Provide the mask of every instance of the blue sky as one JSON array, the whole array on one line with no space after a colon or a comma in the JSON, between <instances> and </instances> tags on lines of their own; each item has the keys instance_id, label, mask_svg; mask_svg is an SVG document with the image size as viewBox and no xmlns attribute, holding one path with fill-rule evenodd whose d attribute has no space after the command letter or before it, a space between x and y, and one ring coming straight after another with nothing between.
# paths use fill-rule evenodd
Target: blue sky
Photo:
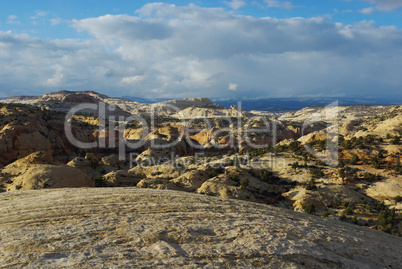
<instances>
[{"instance_id":1,"label":"blue sky","mask_svg":"<svg viewBox=\"0 0 402 269\"><path fill-rule=\"evenodd\" d=\"M402 0L344 0L322 1L293 0L287 1L266 0L188 1L104 1L17 0L3 1L0 15L0 97L15 95L36 95L58 90L94 90L113 96L130 96L174 98L203 96L210 97L247 97L251 98L313 96L350 97L377 97L402 98Z\"/></svg>"}]
</instances>

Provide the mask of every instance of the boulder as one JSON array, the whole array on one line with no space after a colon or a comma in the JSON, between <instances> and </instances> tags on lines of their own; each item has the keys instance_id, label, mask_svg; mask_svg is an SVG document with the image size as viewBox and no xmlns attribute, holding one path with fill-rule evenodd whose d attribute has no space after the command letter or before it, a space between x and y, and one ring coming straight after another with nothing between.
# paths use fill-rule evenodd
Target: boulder
<instances>
[{"instance_id":1,"label":"boulder","mask_svg":"<svg viewBox=\"0 0 402 269\"><path fill-rule=\"evenodd\" d=\"M115 187L126 186L134 186L140 181L141 177L139 177L134 174L124 170L116 170L118 171L113 171L103 176L103 178L107 186Z\"/></svg>"},{"instance_id":2,"label":"boulder","mask_svg":"<svg viewBox=\"0 0 402 269\"><path fill-rule=\"evenodd\" d=\"M91 164L89 160L85 158L79 157L77 157L75 158L66 164L69 166L76 167L89 167Z\"/></svg>"}]
</instances>

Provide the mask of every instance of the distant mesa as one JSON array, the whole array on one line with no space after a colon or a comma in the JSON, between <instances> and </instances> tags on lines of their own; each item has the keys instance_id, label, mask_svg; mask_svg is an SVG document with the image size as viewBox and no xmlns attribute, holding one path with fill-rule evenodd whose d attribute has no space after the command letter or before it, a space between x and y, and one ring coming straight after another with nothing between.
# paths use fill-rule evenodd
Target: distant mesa
<instances>
[{"instance_id":1,"label":"distant mesa","mask_svg":"<svg viewBox=\"0 0 402 269\"><path fill-rule=\"evenodd\" d=\"M73 94L69 94L63 97L61 101L63 102L76 103L96 103L96 100L92 97L90 95L84 94L75 93Z\"/></svg>"}]
</instances>

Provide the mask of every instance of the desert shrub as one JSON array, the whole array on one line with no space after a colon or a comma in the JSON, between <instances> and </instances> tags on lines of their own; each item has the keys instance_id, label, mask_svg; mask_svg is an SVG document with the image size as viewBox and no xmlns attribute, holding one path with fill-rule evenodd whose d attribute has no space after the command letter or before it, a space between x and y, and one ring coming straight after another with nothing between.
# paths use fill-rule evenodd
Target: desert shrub
<instances>
[{"instance_id":1,"label":"desert shrub","mask_svg":"<svg viewBox=\"0 0 402 269\"><path fill-rule=\"evenodd\" d=\"M364 172L363 175L363 179L367 181L372 182L376 180L377 180L378 177L375 175L368 172Z\"/></svg>"},{"instance_id":2,"label":"desert shrub","mask_svg":"<svg viewBox=\"0 0 402 269\"><path fill-rule=\"evenodd\" d=\"M338 219L342 221L344 221L348 218L346 216L342 211L342 213L339 217Z\"/></svg>"},{"instance_id":3,"label":"desert shrub","mask_svg":"<svg viewBox=\"0 0 402 269\"><path fill-rule=\"evenodd\" d=\"M90 167L93 169L95 169L99 167L99 163L97 162L91 161L90 163Z\"/></svg>"},{"instance_id":4,"label":"desert shrub","mask_svg":"<svg viewBox=\"0 0 402 269\"><path fill-rule=\"evenodd\" d=\"M342 201L341 206L346 208L350 208L352 209L356 208L356 203L354 201L350 201L344 200L346 201Z\"/></svg>"},{"instance_id":5,"label":"desert shrub","mask_svg":"<svg viewBox=\"0 0 402 269\"><path fill-rule=\"evenodd\" d=\"M310 174L311 173L313 178L316 179L320 178L324 176L324 174L321 168L313 168L310 170Z\"/></svg>"},{"instance_id":6,"label":"desert shrub","mask_svg":"<svg viewBox=\"0 0 402 269\"><path fill-rule=\"evenodd\" d=\"M296 162L292 164L291 163L291 168L295 169L301 166L298 164L300 163Z\"/></svg>"},{"instance_id":7,"label":"desert shrub","mask_svg":"<svg viewBox=\"0 0 402 269\"><path fill-rule=\"evenodd\" d=\"M342 214L347 215L352 215L353 214L353 210L349 207L348 207L344 209L342 213Z\"/></svg>"},{"instance_id":8,"label":"desert shrub","mask_svg":"<svg viewBox=\"0 0 402 269\"><path fill-rule=\"evenodd\" d=\"M211 169L208 173L209 178L212 178L217 176L223 173L226 170L222 167L218 167L220 168L215 168Z\"/></svg>"},{"instance_id":9,"label":"desert shrub","mask_svg":"<svg viewBox=\"0 0 402 269\"><path fill-rule=\"evenodd\" d=\"M344 178L346 174L344 169L338 169L338 173L340 178Z\"/></svg>"},{"instance_id":10,"label":"desert shrub","mask_svg":"<svg viewBox=\"0 0 402 269\"><path fill-rule=\"evenodd\" d=\"M395 213L395 209L390 210L388 209L385 209L381 210L378 216L378 230L379 230L390 233L392 229L395 222L395 218L396 214Z\"/></svg>"},{"instance_id":11,"label":"desert shrub","mask_svg":"<svg viewBox=\"0 0 402 269\"><path fill-rule=\"evenodd\" d=\"M359 160L358 156L355 154L351 157L353 158L350 160L350 164L355 165Z\"/></svg>"},{"instance_id":12,"label":"desert shrub","mask_svg":"<svg viewBox=\"0 0 402 269\"><path fill-rule=\"evenodd\" d=\"M307 144L311 147L314 148L318 148L319 150L323 150L325 149L327 144L327 140L323 139L325 140L316 140L309 143Z\"/></svg>"},{"instance_id":13,"label":"desert shrub","mask_svg":"<svg viewBox=\"0 0 402 269\"><path fill-rule=\"evenodd\" d=\"M308 214L313 214L314 216L315 212L315 208L314 204L310 203L303 206L303 208L304 212Z\"/></svg>"},{"instance_id":14,"label":"desert shrub","mask_svg":"<svg viewBox=\"0 0 402 269\"><path fill-rule=\"evenodd\" d=\"M261 170L258 176L258 177L260 180L266 183L273 184L279 181L281 179L275 176L272 171L265 170Z\"/></svg>"},{"instance_id":15,"label":"desert shrub","mask_svg":"<svg viewBox=\"0 0 402 269\"><path fill-rule=\"evenodd\" d=\"M386 207L384 201L382 201L382 202L377 204L376 208L378 211L382 211L386 209Z\"/></svg>"},{"instance_id":16,"label":"desert shrub","mask_svg":"<svg viewBox=\"0 0 402 269\"><path fill-rule=\"evenodd\" d=\"M399 195L394 198L394 199L396 203L402 202L402 197Z\"/></svg>"},{"instance_id":17,"label":"desert shrub","mask_svg":"<svg viewBox=\"0 0 402 269\"><path fill-rule=\"evenodd\" d=\"M95 187L104 187L106 186L106 182L103 176L99 176L97 177L96 177L92 179L94 183Z\"/></svg>"},{"instance_id":18,"label":"desert shrub","mask_svg":"<svg viewBox=\"0 0 402 269\"><path fill-rule=\"evenodd\" d=\"M236 175L232 174L231 176L230 174L230 179L233 181L237 183L240 183L240 179L238 175Z\"/></svg>"},{"instance_id":19,"label":"desert shrub","mask_svg":"<svg viewBox=\"0 0 402 269\"><path fill-rule=\"evenodd\" d=\"M381 167L379 162L377 161L379 160L373 160L373 162L372 163L374 168L376 169L380 169Z\"/></svg>"},{"instance_id":20,"label":"desert shrub","mask_svg":"<svg viewBox=\"0 0 402 269\"><path fill-rule=\"evenodd\" d=\"M395 137L391 140L391 144L395 145L399 145L400 143L400 137L398 136L393 136Z\"/></svg>"},{"instance_id":21,"label":"desert shrub","mask_svg":"<svg viewBox=\"0 0 402 269\"><path fill-rule=\"evenodd\" d=\"M327 217L331 215L332 213L333 215L333 212L328 210L327 210L323 212L322 215L323 217Z\"/></svg>"},{"instance_id":22,"label":"desert shrub","mask_svg":"<svg viewBox=\"0 0 402 269\"><path fill-rule=\"evenodd\" d=\"M352 140L346 140L343 144L344 148L347 149L352 149L353 145L354 144L350 141Z\"/></svg>"},{"instance_id":23,"label":"desert shrub","mask_svg":"<svg viewBox=\"0 0 402 269\"><path fill-rule=\"evenodd\" d=\"M243 187L247 187L249 184L249 180L246 178L242 178L240 181L240 185Z\"/></svg>"},{"instance_id":24,"label":"desert shrub","mask_svg":"<svg viewBox=\"0 0 402 269\"><path fill-rule=\"evenodd\" d=\"M333 203L335 206L340 206L342 202L339 198L335 197L334 196Z\"/></svg>"},{"instance_id":25,"label":"desert shrub","mask_svg":"<svg viewBox=\"0 0 402 269\"><path fill-rule=\"evenodd\" d=\"M308 183L304 185L305 189L308 190L317 190L317 185L316 187L315 182L313 178L308 182Z\"/></svg>"}]
</instances>

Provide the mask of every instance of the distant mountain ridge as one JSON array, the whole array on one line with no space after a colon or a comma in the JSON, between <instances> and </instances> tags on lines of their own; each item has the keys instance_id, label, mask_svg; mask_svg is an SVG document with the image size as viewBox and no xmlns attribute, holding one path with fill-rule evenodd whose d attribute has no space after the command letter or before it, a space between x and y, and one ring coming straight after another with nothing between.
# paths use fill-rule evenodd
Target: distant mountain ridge
<instances>
[{"instance_id":1,"label":"distant mountain ridge","mask_svg":"<svg viewBox=\"0 0 402 269\"><path fill-rule=\"evenodd\" d=\"M235 99L211 98L211 101L222 106L227 107L234 105L238 105L238 102L241 102L241 106L246 110L279 111L287 111L298 110L306 107L325 106L338 100L338 105L397 105L402 104L402 99L396 98L397 99L374 98L357 98L335 97L315 97L309 98L305 97L301 98L295 97L290 97L288 98L272 98L250 99L243 98ZM151 104L161 102L168 101L171 99L163 98L149 99L140 97L126 96L122 96L122 98L137 102Z\"/></svg>"},{"instance_id":2,"label":"distant mountain ridge","mask_svg":"<svg viewBox=\"0 0 402 269\"><path fill-rule=\"evenodd\" d=\"M59 111L66 112L76 103L90 103L103 102L117 106L118 110L116 114L120 115L137 114L142 115L150 112L152 103L157 105L157 113L161 115L172 115L177 112L172 106L176 107L182 110L193 107L197 107L203 109L225 110L240 103L242 108L247 111L264 111L279 112L294 111L309 107L316 107L325 106L337 101L339 105L400 105L402 101L397 98L393 100L382 98L338 98L332 97L298 98L294 97L286 98L246 99L245 98L235 99L223 99L217 98L213 99L205 98L193 98L175 99L171 100L164 98L147 99L147 98L127 96L119 97L112 97L92 91L64 91L54 92L40 96L14 96L4 99L0 99L1 103L14 103L25 104ZM210 114L210 111L200 112L197 114ZM227 110L220 115L231 114Z\"/></svg>"},{"instance_id":3,"label":"distant mountain ridge","mask_svg":"<svg viewBox=\"0 0 402 269\"><path fill-rule=\"evenodd\" d=\"M285 111L298 110L307 107L325 106L337 101L339 105L398 105L402 103L402 100L395 99L393 100L385 99L377 98L379 99L365 98L322 98L318 97L316 98L272 98L249 100L251 99L233 99L227 100L211 99L216 103L227 107L231 105L237 105L240 101L243 108L247 110L277 111Z\"/></svg>"}]
</instances>

